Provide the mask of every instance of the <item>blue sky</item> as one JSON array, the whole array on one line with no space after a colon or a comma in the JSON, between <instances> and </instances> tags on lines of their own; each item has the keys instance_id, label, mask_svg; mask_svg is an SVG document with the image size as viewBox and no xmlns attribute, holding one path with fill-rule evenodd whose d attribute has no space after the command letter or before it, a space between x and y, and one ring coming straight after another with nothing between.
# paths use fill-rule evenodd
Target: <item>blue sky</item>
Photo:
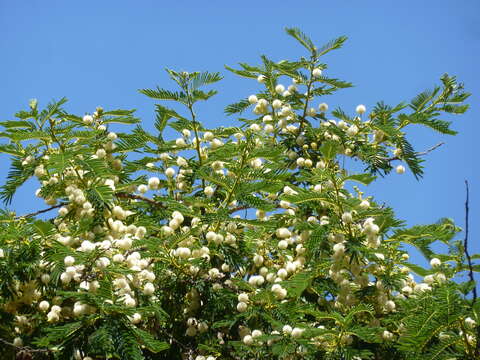
<instances>
[{"instance_id":1,"label":"blue sky","mask_svg":"<svg viewBox=\"0 0 480 360\"><path fill-rule=\"evenodd\" d=\"M394 174L377 182L365 191L394 208L399 218L405 219L409 225L434 222L441 217L452 217L459 226L464 227L465 178L471 183L470 240L473 252L480 252L480 227L479 216L480 184L476 150L480 99L480 73L477 69L480 52L480 2L476 0L449 1L445 0L399 1L299 1L295 2L263 0L258 2L226 1L154 1L96 0L72 1L0 0L0 120L12 119L15 112L27 106L29 98L37 98L42 106L54 98L65 96L70 99L66 110L81 115L92 112L98 104L107 109L120 108L136 108L146 127L151 128L153 116L153 101L138 93L137 89L159 85L167 87L172 86L162 69L221 71L226 77L217 87L221 94L199 108L200 118L206 125L235 124L235 119L223 116L224 106L257 91L257 82L236 77L224 70L223 65L235 65L238 61L257 64L262 53L276 60L293 59L304 54L302 48L283 33L284 26L298 26L320 45L342 34L350 37L344 48L324 57L329 66L328 75L353 82L356 86L324 100L333 108L339 106L352 113L357 104L363 103L370 109L379 99L393 105L437 84L441 75L446 72L457 77L473 95L469 100L471 108L466 115L454 118L453 128L460 133L454 138L419 130L411 135L412 142L420 152L441 141L447 143L427 157L425 177L419 183L408 173L401 176ZM29 183L15 198L13 207L19 214L45 207L40 201L32 200L34 185ZM7 172L7 159L2 156L0 164L2 178Z\"/></svg>"}]
</instances>

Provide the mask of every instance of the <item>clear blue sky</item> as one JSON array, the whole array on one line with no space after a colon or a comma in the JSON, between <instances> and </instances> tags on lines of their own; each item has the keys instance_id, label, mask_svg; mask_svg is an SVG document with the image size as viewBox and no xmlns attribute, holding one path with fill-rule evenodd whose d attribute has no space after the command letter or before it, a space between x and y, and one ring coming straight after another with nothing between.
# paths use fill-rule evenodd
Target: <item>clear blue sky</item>
<instances>
[{"instance_id":1,"label":"clear blue sky","mask_svg":"<svg viewBox=\"0 0 480 360\"><path fill-rule=\"evenodd\" d=\"M298 26L320 44L340 35L347 35L349 39L344 48L326 57L329 75L353 82L356 86L324 100L333 108L339 106L351 112L359 102L371 108L379 99L391 104L410 99L419 92L434 85L444 72L457 76L473 94L469 101L471 109L466 115L456 118L453 127L460 134L455 137L440 136L427 130L414 133L413 142L420 152L441 141L447 143L427 157L425 178L418 183L410 174L388 176L366 190L394 208L399 216L410 224L431 223L442 217L452 217L459 226L464 226L464 180L468 178L471 188L471 226L470 241L475 252L480 252L479 200L480 188L477 152L479 127L480 73L478 69L480 50L480 4L479 0L365 1L212 1L154 1L96 0L72 1L0 0L0 120L11 119L16 111L27 106L28 99L37 98L42 106L52 98L68 97L67 110L82 115L100 105L106 108L137 108L147 128L152 128L153 102L135 90L157 85L170 86L163 69L167 67L186 71L205 70L224 72L225 79L218 87L220 95L199 110L201 120L208 125L234 124L234 119L223 116L223 107L259 89L256 82L236 77L223 69L224 64L234 65L238 62L258 63L260 54L266 54L277 60L294 58L303 54L303 49L283 33L284 26ZM32 200L34 185L29 183L15 198L13 208L21 213L45 207L40 201ZM0 163L2 178L7 170L7 161L3 156Z\"/></svg>"}]
</instances>

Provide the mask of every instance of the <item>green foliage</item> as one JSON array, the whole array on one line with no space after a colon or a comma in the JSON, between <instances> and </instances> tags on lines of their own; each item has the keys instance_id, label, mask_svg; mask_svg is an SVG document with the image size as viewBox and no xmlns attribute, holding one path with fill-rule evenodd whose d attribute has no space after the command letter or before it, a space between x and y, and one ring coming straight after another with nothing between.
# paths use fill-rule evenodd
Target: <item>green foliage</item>
<instances>
[{"instance_id":1,"label":"green foliage","mask_svg":"<svg viewBox=\"0 0 480 360\"><path fill-rule=\"evenodd\" d=\"M39 183L37 194L50 207L21 216L7 210L0 212L0 348L4 360L23 357L36 360L289 359L399 359L479 359L480 302L472 295L476 282L461 277L480 270L478 253L466 258L465 242L457 239L459 228L449 219L440 219L436 224L407 227L390 209L366 193L377 175L387 176L403 162L418 180L424 173L424 152L417 152L405 133L406 125L422 125L444 134L455 135L447 116L466 112L468 95L454 77L442 75L441 85L394 106L379 101L367 115L365 106L358 106L355 114L337 107L329 113L324 97L353 84L326 74L322 56L344 45L347 37L339 37L320 47L298 28L286 28L286 32L308 51L306 58L277 61L262 55L260 65L239 64L239 69L225 67L234 74L260 82L264 89L224 108L226 115L243 115L238 126L207 128L197 119L197 102L209 100L218 91L207 88L223 79L219 73L166 70L176 89L143 89L139 92L157 101L173 102L175 109L156 103L153 135L140 126L134 110L96 108L94 113L78 116L64 110L65 97L40 109L35 99L12 120L2 122L0 151L11 158L7 180L0 190L0 197L8 206L21 186L31 179ZM415 246L431 264L428 268L409 261L408 250ZM358 173L344 167L347 155L366 169ZM134 126L125 132L111 132L112 123ZM178 133L175 139L165 138L166 127ZM322 104L318 112L312 105L320 96ZM445 253L437 251L437 243L448 249Z\"/></svg>"}]
</instances>

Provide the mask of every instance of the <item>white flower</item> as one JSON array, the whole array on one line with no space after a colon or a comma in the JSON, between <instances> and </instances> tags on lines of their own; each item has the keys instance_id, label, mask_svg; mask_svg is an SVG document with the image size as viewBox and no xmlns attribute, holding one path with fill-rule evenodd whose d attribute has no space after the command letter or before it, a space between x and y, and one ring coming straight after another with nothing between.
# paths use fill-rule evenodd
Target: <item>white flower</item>
<instances>
[{"instance_id":1,"label":"white flower","mask_svg":"<svg viewBox=\"0 0 480 360\"><path fill-rule=\"evenodd\" d=\"M290 187L289 186L285 186L283 190L283 192L287 195L294 195L298 194L298 192L294 190Z\"/></svg>"},{"instance_id":2,"label":"white flower","mask_svg":"<svg viewBox=\"0 0 480 360\"><path fill-rule=\"evenodd\" d=\"M242 293L238 295L238 301L241 302L247 303L249 300L249 298L248 294L244 293Z\"/></svg>"},{"instance_id":3,"label":"white flower","mask_svg":"<svg viewBox=\"0 0 480 360\"><path fill-rule=\"evenodd\" d=\"M328 109L328 105L325 103L321 103L319 106L319 110L322 112L326 112Z\"/></svg>"},{"instance_id":4,"label":"white flower","mask_svg":"<svg viewBox=\"0 0 480 360\"><path fill-rule=\"evenodd\" d=\"M153 190L156 189L158 189L158 187L160 183L160 181L158 177L150 177L148 181L148 187Z\"/></svg>"},{"instance_id":5,"label":"white flower","mask_svg":"<svg viewBox=\"0 0 480 360\"><path fill-rule=\"evenodd\" d=\"M291 334L293 329L292 328L290 325L284 325L282 329L282 332L287 335L290 335Z\"/></svg>"},{"instance_id":6,"label":"white flower","mask_svg":"<svg viewBox=\"0 0 480 360\"><path fill-rule=\"evenodd\" d=\"M237 311L241 312L245 312L247 310L248 306L246 303L241 301L237 305Z\"/></svg>"},{"instance_id":7,"label":"white flower","mask_svg":"<svg viewBox=\"0 0 480 360\"><path fill-rule=\"evenodd\" d=\"M47 311L48 310L50 306L49 302L44 300L39 303L38 308L43 312Z\"/></svg>"},{"instance_id":8,"label":"white flower","mask_svg":"<svg viewBox=\"0 0 480 360\"><path fill-rule=\"evenodd\" d=\"M203 138L206 141L210 141L214 139L214 134L212 132L208 131L204 133Z\"/></svg>"},{"instance_id":9,"label":"white flower","mask_svg":"<svg viewBox=\"0 0 480 360\"><path fill-rule=\"evenodd\" d=\"M22 347L23 345L23 340L19 337L15 337L13 341L13 345L17 347Z\"/></svg>"},{"instance_id":10,"label":"white flower","mask_svg":"<svg viewBox=\"0 0 480 360\"><path fill-rule=\"evenodd\" d=\"M110 132L107 136L108 139L112 141L117 139L117 134L113 132Z\"/></svg>"},{"instance_id":11,"label":"white flower","mask_svg":"<svg viewBox=\"0 0 480 360\"><path fill-rule=\"evenodd\" d=\"M71 256L66 256L64 259L64 264L67 266L72 266L75 262L75 258Z\"/></svg>"},{"instance_id":12,"label":"white flower","mask_svg":"<svg viewBox=\"0 0 480 360\"><path fill-rule=\"evenodd\" d=\"M94 120L92 116L87 114L83 118L83 123L86 125L90 125L92 124Z\"/></svg>"},{"instance_id":13,"label":"white flower","mask_svg":"<svg viewBox=\"0 0 480 360\"><path fill-rule=\"evenodd\" d=\"M258 330L253 330L251 335L252 335L253 338L255 338L263 335L262 331Z\"/></svg>"},{"instance_id":14,"label":"white flower","mask_svg":"<svg viewBox=\"0 0 480 360\"><path fill-rule=\"evenodd\" d=\"M266 78L264 75L260 75L257 77L257 81L260 83L264 83Z\"/></svg>"},{"instance_id":15,"label":"white flower","mask_svg":"<svg viewBox=\"0 0 480 360\"><path fill-rule=\"evenodd\" d=\"M275 90L278 93L276 94L281 94L285 91L285 87L281 84L277 84L279 85L276 85Z\"/></svg>"},{"instance_id":16,"label":"white flower","mask_svg":"<svg viewBox=\"0 0 480 360\"><path fill-rule=\"evenodd\" d=\"M276 99L272 102L272 106L274 109L278 109L282 107L282 101L278 99Z\"/></svg>"},{"instance_id":17,"label":"white flower","mask_svg":"<svg viewBox=\"0 0 480 360\"><path fill-rule=\"evenodd\" d=\"M353 218L351 212L346 212L342 214L342 221L345 223L351 223L353 222Z\"/></svg>"},{"instance_id":18,"label":"white flower","mask_svg":"<svg viewBox=\"0 0 480 360\"><path fill-rule=\"evenodd\" d=\"M148 191L148 187L146 185L142 184L140 185L139 185L137 189L139 193L142 193L143 194L147 192Z\"/></svg>"},{"instance_id":19,"label":"white flower","mask_svg":"<svg viewBox=\"0 0 480 360\"><path fill-rule=\"evenodd\" d=\"M250 125L250 129L255 132L259 132L261 129L261 128L258 124L254 123Z\"/></svg>"},{"instance_id":20,"label":"white flower","mask_svg":"<svg viewBox=\"0 0 480 360\"><path fill-rule=\"evenodd\" d=\"M175 169L174 169L170 167L165 170L165 175L170 178L174 176L175 174Z\"/></svg>"},{"instance_id":21,"label":"white flower","mask_svg":"<svg viewBox=\"0 0 480 360\"><path fill-rule=\"evenodd\" d=\"M471 318L472 317L468 317L466 318L465 319L465 325L468 327L472 328L476 325L476 321Z\"/></svg>"},{"instance_id":22,"label":"white flower","mask_svg":"<svg viewBox=\"0 0 480 360\"><path fill-rule=\"evenodd\" d=\"M106 153L105 149L101 148L97 150L96 153L97 158L102 159L106 157Z\"/></svg>"},{"instance_id":23,"label":"white flower","mask_svg":"<svg viewBox=\"0 0 480 360\"><path fill-rule=\"evenodd\" d=\"M276 236L283 239L291 236L291 232L286 228L280 228L276 230Z\"/></svg>"},{"instance_id":24,"label":"white flower","mask_svg":"<svg viewBox=\"0 0 480 360\"><path fill-rule=\"evenodd\" d=\"M316 68L312 71L312 75L316 78L319 78L322 74L322 73L321 69L317 68Z\"/></svg>"},{"instance_id":25,"label":"white flower","mask_svg":"<svg viewBox=\"0 0 480 360\"><path fill-rule=\"evenodd\" d=\"M175 142L176 144L176 146L181 147L186 146L186 143L184 138L177 138Z\"/></svg>"},{"instance_id":26,"label":"white flower","mask_svg":"<svg viewBox=\"0 0 480 360\"><path fill-rule=\"evenodd\" d=\"M370 204L368 200L362 200L359 206L360 208L364 210L369 208L370 206Z\"/></svg>"},{"instance_id":27,"label":"white flower","mask_svg":"<svg viewBox=\"0 0 480 360\"><path fill-rule=\"evenodd\" d=\"M401 174L405 173L405 167L402 165L398 165L396 168L396 172L399 174Z\"/></svg>"},{"instance_id":28,"label":"white flower","mask_svg":"<svg viewBox=\"0 0 480 360\"><path fill-rule=\"evenodd\" d=\"M395 301L394 303L392 300L388 300L385 304L385 309L390 312L394 311L396 307Z\"/></svg>"},{"instance_id":29,"label":"white flower","mask_svg":"<svg viewBox=\"0 0 480 360\"><path fill-rule=\"evenodd\" d=\"M208 197L212 197L215 191L212 186L206 186L204 190L205 195Z\"/></svg>"},{"instance_id":30,"label":"white flower","mask_svg":"<svg viewBox=\"0 0 480 360\"><path fill-rule=\"evenodd\" d=\"M351 136L355 136L357 134L359 130L357 126L355 125L351 125L347 130L347 132L346 130L347 135Z\"/></svg>"},{"instance_id":31,"label":"white flower","mask_svg":"<svg viewBox=\"0 0 480 360\"><path fill-rule=\"evenodd\" d=\"M304 329L301 329L296 327L292 329L291 336L295 338L297 338L301 337L304 331Z\"/></svg>"},{"instance_id":32,"label":"white flower","mask_svg":"<svg viewBox=\"0 0 480 360\"><path fill-rule=\"evenodd\" d=\"M251 335L247 335L243 337L243 343L246 345L252 345L254 341L253 337Z\"/></svg>"},{"instance_id":33,"label":"white flower","mask_svg":"<svg viewBox=\"0 0 480 360\"><path fill-rule=\"evenodd\" d=\"M430 265L433 267L437 267L441 265L441 260L440 260L437 258L432 258L430 261Z\"/></svg>"},{"instance_id":34,"label":"white flower","mask_svg":"<svg viewBox=\"0 0 480 360\"><path fill-rule=\"evenodd\" d=\"M382 338L387 341L392 340L393 338L393 334L390 332L386 330L382 332Z\"/></svg>"},{"instance_id":35,"label":"white flower","mask_svg":"<svg viewBox=\"0 0 480 360\"><path fill-rule=\"evenodd\" d=\"M252 104L256 104L258 101L258 99L256 95L250 95L248 98L249 103Z\"/></svg>"},{"instance_id":36,"label":"white flower","mask_svg":"<svg viewBox=\"0 0 480 360\"><path fill-rule=\"evenodd\" d=\"M190 257L191 255L191 250L188 248L184 247L180 247L176 249L176 255L181 258L186 259Z\"/></svg>"},{"instance_id":37,"label":"white flower","mask_svg":"<svg viewBox=\"0 0 480 360\"><path fill-rule=\"evenodd\" d=\"M148 282L144 285L143 289L143 293L146 295L152 295L154 293L155 289L154 285L152 283Z\"/></svg>"},{"instance_id":38,"label":"white flower","mask_svg":"<svg viewBox=\"0 0 480 360\"><path fill-rule=\"evenodd\" d=\"M361 104L356 107L356 111L358 114L362 114L366 112L366 108L365 105Z\"/></svg>"},{"instance_id":39,"label":"white flower","mask_svg":"<svg viewBox=\"0 0 480 360\"><path fill-rule=\"evenodd\" d=\"M215 149L219 147L223 146L223 142L220 140L216 138L211 141L211 145L212 149Z\"/></svg>"}]
</instances>

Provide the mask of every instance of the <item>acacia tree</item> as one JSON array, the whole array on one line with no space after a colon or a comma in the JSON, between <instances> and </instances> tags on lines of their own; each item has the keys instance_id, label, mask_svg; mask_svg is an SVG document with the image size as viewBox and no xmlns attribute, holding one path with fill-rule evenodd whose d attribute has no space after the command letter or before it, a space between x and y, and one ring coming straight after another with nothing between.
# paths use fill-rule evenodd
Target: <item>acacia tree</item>
<instances>
[{"instance_id":1,"label":"acacia tree","mask_svg":"<svg viewBox=\"0 0 480 360\"><path fill-rule=\"evenodd\" d=\"M453 76L443 75L441 85L417 95L411 102L390 106L380 101L370 112L361 104L355 111L330 110L323 98L352 84L325 75L324 54L341 47L346 38L340 37L319 48L297 28L286 32L306 48L308 56L296 60L275 62L263 55L259 67L240 63L241 69L226 68L233 73L263 83L262 91L225 108L229 116L253 109L253 114L239 119L238 126L207 129L194 111L197 102L207 100L217 92L203 88L223 79L218 73L167 71L179 90L147 89L139 91L155 100L179 102L184 111L156 104L155 133L145 131L132 111L99 109L82 117L67 113L62 107L65 98L40 110L36 101L30 101L29 108L16 114L17 120L4 121L1 135L9 141L0 150L11 155L11 170L0 194L7 205L23 182L35 176L41 185L35 193L51 207L23 217L5 209L0 215L0 346L3 359L199 359L472 359L480 356L478 341L479 304L476 299L472 260L463 241L455 239L460 230L450 219L407 229L391 210L360 190L356 183L367 185L380 176L408 171L419 179L423 172L421 156L406 139L405 128L421 124L444 134L456 134L440 116L464 113L469 107L462 102L469 96ZM431 262L428 270L410 262L405 244L413 245ZM364 173L356 173L342 166L347 156L364 165ZM137 124L129 133L112 132L111 123ZM435 241L448 245L448 254L436 254L431 246ZM167 126L178 132L178 138L169 141L163 135ZM467 271L471 277L466 283L458 279ZM59 214L49 218L51 209Z\"/></svg>"}]
</instances>

